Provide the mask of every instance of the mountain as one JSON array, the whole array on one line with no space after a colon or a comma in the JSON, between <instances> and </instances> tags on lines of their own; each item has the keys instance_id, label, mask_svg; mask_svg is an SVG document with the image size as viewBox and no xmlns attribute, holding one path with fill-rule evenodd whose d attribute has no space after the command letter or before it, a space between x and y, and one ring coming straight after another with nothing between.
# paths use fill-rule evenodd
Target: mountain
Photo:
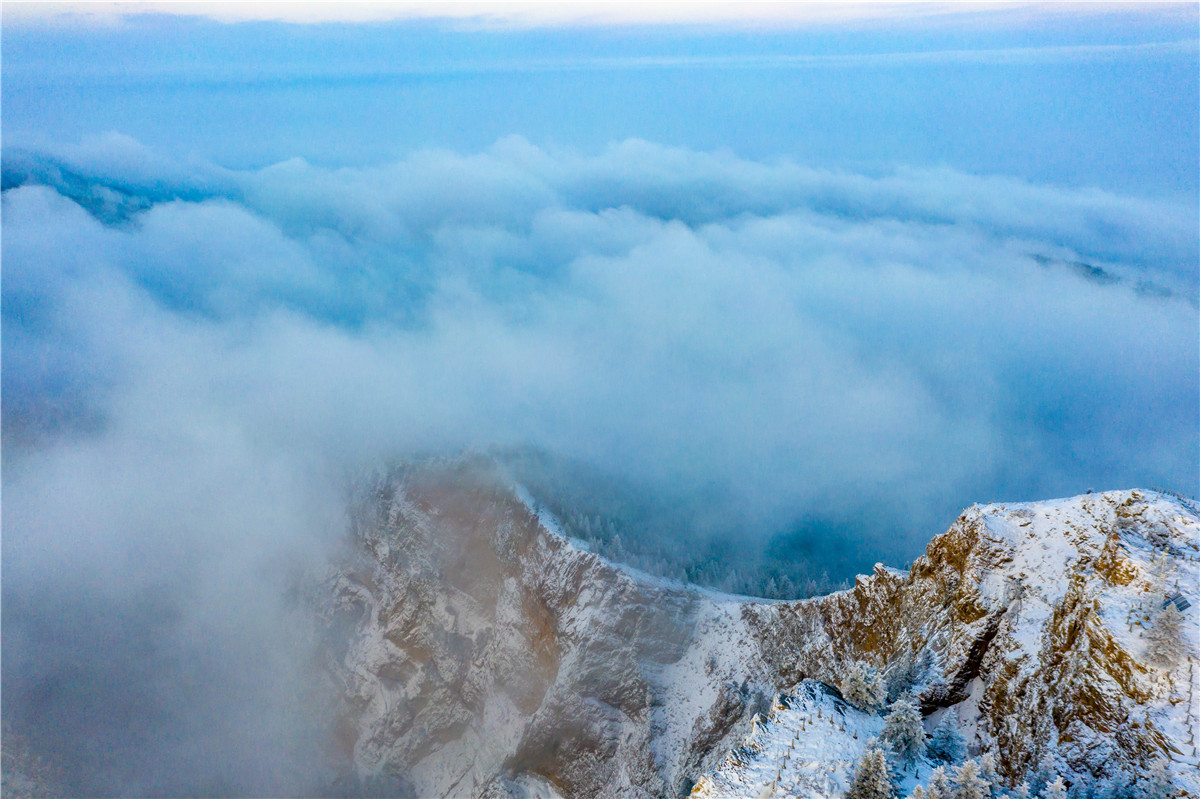
<instances>
[{"instance_id":1,"label":"mountain","mask_svg":"<svg viewBox=\"0 0 1200 799\"><path fill-rule=\"evenodd\" d=\"M991 752L1001 779L1011 782L1048 768L1074 784L1124 769L1140 773L1166 757L1180 792L1200 796L1195 742L1198 644L1200 517L1190 501L1148 491L1119 491L1037 503L970 507L905 573L879 565L847 590L803 601L770 601L721 594L648 576L605 560L564 537L552 518L489 461L460 460L397 468L371 481L354 500L351 552L327 575L318 597L326 638L327 671L347 704L339 739L348 789L428 796L704 796L785 795L804 784L813 796L840 796L856 749L883 724L878 715L848 707L836 689L851 661L868 662L917 699L929 730L950 712L971 753ZM1153 662L1148 636L1168 595L1184 606L1182 649L1171 662ZM836 734L821 724L838 714ZM793 771L778 767L786 753Z\"/></svg>"}]
</instances>

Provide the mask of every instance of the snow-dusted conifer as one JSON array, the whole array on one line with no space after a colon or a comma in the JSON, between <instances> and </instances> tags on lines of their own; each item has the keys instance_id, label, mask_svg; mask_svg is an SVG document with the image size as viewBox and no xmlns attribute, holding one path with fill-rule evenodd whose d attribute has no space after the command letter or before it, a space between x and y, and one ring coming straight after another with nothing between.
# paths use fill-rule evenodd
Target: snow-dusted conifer
<instances>
[{"instance_id":1,"label":"snow-dusted conifer","mask_svg":"<svg viewBox=\"0 0 1200 799\"><path fill-rule=\"evenodd\" d=\"M1091 779L1085 774L1079 777L1070 787L1067 793L1068 799L1095 799L1097 792L1097 787L1095 781Z\"/></svg>"},{"instance_id":2,"label":"snow-dusted conifer","mask_svg":"<svg viewBox=\"0 0 1200 799\"><path fill-rule=\"evenodd\" d=\"M980 773L980 777L990 785L993 793L999 790L1000 784L1000 777L997 771L995 757L990 751L982 755L979 759Z\"/></svg>"},{"instance_id":3,"label":"snow-dusted conifer","mask_svg":"<svg viewBox=\"0 0 1200 799\"><path fill-rule=\"evenodd\" d=\"M1158 609L1154 614L1147 633L1148 642L1147 657L1155 665L1166 667L1172 666L1183 656L1182 615L1174 603L1168 603L1165 608Z\"/></svg>"},{"instance_id":4,"label":"snow-dusted conifer","mask_svg":"<svg viewBox=\"0 0 1200 799\"><path fill-rule=\"evenodd\" d=\"M956 769L952 778L952 799L990 799L991 793L991 785L981 776L979 764L974 760L968 760Z\"/></svg>"},{"instance_id":5,"label":"snow-dusted conifer","mask_svg":"<svg viewBox=\"0 0 1200 799\"><path fill-rule=\"evenodd\" d=\"M908 799L930 799L928 792L922 786L917 785L909 795Z\"/></svg>"},{"instance_id":6,"label":"snow-dusted conifer","mask_svg":"<svg viewBox=\"0 0 1200 799\"><path fill-rule=\"evenodd\" d=\"M1129 779L1129 775L1120 770L1115 773L1105 777L1096 784L1096 799L1133 799L1133 781Z\"/></svg>"},{"instance_id":7,"label":"snow-dusted conifer","mask_svg":"<svg viewBox=\"0 0 1200 799\"><path fill-rule=\"evenodd\" d=\"M1128 771L1123 768L1118 768L1115 772L1100 782L1096 788L1096 799L1134 799L1134 792L1133 780Z\"/></svg>"},{"instance_id":8,"label":"snow-dusted conifer","mask_svg":"<svg viewBox=\"0 0 1200 799\"><path fill-rule=\"evenodd\" d=\"M931 651L926 647L916 656L914 664L914 673L915 681L919 683L925 679L933 665L933 656Z\"/></svg>"},{"instance_id":9,"label":"snow-dusted conifer","mask_svg":"<svg viewBox=\"0 0 1200 799\"><path fill-rule=\"evenodd\" d=\"M845 799L893 799L895 791L886 758L879 746L871 743L855 766L853 780L845 795Z\"/></svg>"},{"instance_id":10,"label":"snow-dusted conifer","mask_svg":"<svg viewBox=\"0 0 1200 799\"><path fill-rule=\"evenodd\" d=\"M882 681L876 669L861 661L853 661L846 669L839 687L845 699L851 704L863 710L873 710L882 704L884 697L884 690Z\"/></svg>"},{"instance_id":11,"label":"snow-dusted conifer","mask_svg":"<svg viewBox=\"0 0 1200 799\"><path fill-rule=\"evenodd\" d=\"M1056 776L1056 770L1048 755L1039 764L1030 776L1029 783L1031 789L1031 793L1035 795L1041 795L1047 786Z\"/></svg>"},{"instance_id":12,"label":"snow-dusted conifer","mask_svg":"<svg viewBox=\"0 0 1200 799\"><path fill-rule=\"evenodd\" d=\"M1136 784L1135 796L1139 799L1168 799L1176 794L1168 763L1164 758L1158 758Z\"/></svg>"},{"instance_id":13,"label":"snow-dusted conifer","mask_svg":"<svg viewBox=\"0 0 1200 799\"><path fill-rule=\"evenodd\" d=\"M951 795L952 787L944 766L937 766L932 772L930 776L927 788L929 799L951 799Z\"/></svg>"},{"instance_id":14,"label":"snow-dusted conifer","mask_svg":"<svg viewBox=\"0 0 1200 799\"><path fill-rule=\"evenodd\" d=\"M1047 785L1041 795L1042 799L1066 799L1067 793L1066 786L1060 775L1052 782Z\"/></svg>"},{"instance_id":15,"label":"snow-dusted conifer","mask_svg":"<svg viewBox=\"0 0 1200 799\"><path fill-rule=\"evenodd\" d=\"M965 749L963 740L957 731L956 726L951 714L947 713L935 729L931 739L927 746L929 756L936 762L950 764L955 763L962 759Z\"/></svg>"},{"instance_id":16,"label":"snow-dusted conifer","mask_svg":"<svg viewBox=\"0 0 1200 799\"><path fill-rule=\"evenodd\" d=\"M895 702L911 689L915 681L915 663L911 653L907 653L888 671L886 679L886 700L890 703Z\"/></svg>"},{"instance_id":17,"label":"snow-dusted conifer","mask_svg":"<svg viewBox=\"0 0 1200 799\"><path fill-rule=\"evenodd\" d=\"M892 750L900 761L906 765L910 765L924 753L926 746L925 735L920 712L910 699L904 698L895 702L885 720L882 735L883 740Z\"/></svg>"},{"instance_id":18,"label":"snow-dusted conifer","mask_svg":"<svg viewBox=\"0 0 1200 799\"><path fill-rule=\"evenodd\" d=\"M1030 795L1030 789L1027 783L1023 781L1016 786L1011 793L1011 799L1029 799Z\"/></svg>"}]
</instances>

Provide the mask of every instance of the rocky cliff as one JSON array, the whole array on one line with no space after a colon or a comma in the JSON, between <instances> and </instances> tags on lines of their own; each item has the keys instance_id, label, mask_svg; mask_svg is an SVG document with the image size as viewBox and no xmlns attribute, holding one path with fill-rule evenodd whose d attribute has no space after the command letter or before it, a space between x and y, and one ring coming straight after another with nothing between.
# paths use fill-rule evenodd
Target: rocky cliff
<instances>
[{"instance_id":1,"label":"rocky cliff","mask_svg":"<svg viewBox=\"0 0 1200 799\"><path fill-rule=\"evenodd\" d=\"M739 766L727 755L752 729L755 714L769 715L774 695L808 679L835 684L845 662L862 659L894 674L904 671L931 722L953 711L971 747L996 753L1002 776L1011 780L1045 763L1068 777L1104 773L1118 763L1140 768L1158 756L1171 758L1182 790L1200 793L1195 775L1196 614L1200 519L1188 502L1146 491L1110 492L1044 503L972 507L932 543L907 573L879 567L849 590L810 600L777 603L724 595L655 579L605 561L565 539L532 500L485 462L456 462L394 471L375 480L355 501L352 553L329 575L323 595L329 669L347 705L340 738L348 776L360 787L425 796L685 796L704 775ZM1186 649L1172 664L1151 665L1144 635L1153 607L1175 591L1193 603L1184 613Z\"/></svg>"}]
</instances>

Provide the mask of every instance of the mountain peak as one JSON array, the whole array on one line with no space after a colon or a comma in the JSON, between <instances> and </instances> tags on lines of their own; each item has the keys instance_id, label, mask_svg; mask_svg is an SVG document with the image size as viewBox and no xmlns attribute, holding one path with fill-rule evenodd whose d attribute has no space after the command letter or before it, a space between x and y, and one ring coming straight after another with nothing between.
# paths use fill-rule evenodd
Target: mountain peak
<instances>
[{"instance_id":1,"label":"mountain peak","mask_svg":"<svg viewBox=\"0 0 1200 799\"><path fill-rule=\"evenodd\" d=\"M993 752L1000 779L1013 783L1046 765L1072 782L1101 778L1118 768L1142 770L1165 757L1179 784L1196 796L1193 711L1196 641L1186 640L1170 662L1157 659L1149 631L1169 595L1184 600L1183 623L1196 628L1200 518L1188 501L1149 491L1116 491L1043 502L978 505L968 509L904 572L880 566L850 589L807 600L771 601L724 595L640 574L576 547L494 470L444 465L392 473L365 492L356 514L356 553L329 575L326 618L345 638L329 670L347 699L345 768L365 781L399 775L416 795L663 796L703 789L702 795L733 795L719 786L748 786L768 771L759 760L779 757L774 738L813 748L784 706L805 695L823 715L850 663L869 663L893 689L914 696L930 732L949 712L970 753ZM877 734L878 716L848 717L850 741ZM849 750L821 766L835 797Z\"/></svg>"}]
</instances>

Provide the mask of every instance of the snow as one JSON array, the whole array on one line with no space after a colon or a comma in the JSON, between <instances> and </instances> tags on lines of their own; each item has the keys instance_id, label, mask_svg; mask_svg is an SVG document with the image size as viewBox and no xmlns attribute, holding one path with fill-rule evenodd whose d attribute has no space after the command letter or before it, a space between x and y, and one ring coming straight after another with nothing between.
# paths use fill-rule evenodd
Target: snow
<instances>
[{"instance_id":1,"label":"snow","mask_svg":"<svg viewBox=\"0 0 1200 799\"><path fill-rule=\"evenodd\" d=\"M770 599L726 592L649 573L624 563L606 560L609 565L619 570L640 584L650 587L687 592L701 597L713 603L741 606L747 604L785 604L796 600ZM546 531L562 539L575 549L585 552L593 552L586 541L569 535L556 517L521 484L513 483L512 488L517 499L535 516ZM901 575L908 574L894 569L889 570Z\"/></svg>"},{"instance_id":2,"label":"snow","mask_svg":"<svg viewBox=\"0 0 1200 799\"><path fill-rule=\"evenodd\" d=\"M989 605L1007 608L1003 656L1024 671L1037 668L1045 647L1048 623L1075 581L1085 580L1086 600L1093 602L1099 623L1115 642L1145 667L1151 696L1137 707L1164 735L1172 748L1171 777L1192 796L1200 796L1200 772L1196 746L1200 696L1200 519L1189 502L1151 491L1123 491L1030 503L1009 503L974 506L963 514L968 523L978 522L982 546L995 552L979 579L979 592ZM812 681L804 681L791 691L792 698L777 704L762 725L713 772L700 780L693 795L700 797L840 797L847 786L850 766L862 753L867 739L880 733L883 718L853 709ZM1166 595L1177 591L1192 605L1182 612L1185 654L1172 670L1148 664L1145 626ZM993 748L981 706L987 685L977 677L967 684L967 698L952 708L941 709L924 721L931 731L945 714L953 714L971 755ZM1100 559L1110 534L1115 530L1124 577L1110 582L1090 566ZM827 724L831 711L845 721L845 731ZM907 795L917 781L910 776L900 795ZM820 707L825 721L806 722ZM907 578L906 574L883 568L888 575ZM930 763L923 761L920 770L927 777Z\"/></svg>"},{"instance_id":3,"label":"snow","mask_svg":"<svg viewBox=\"0 0 1200 799\"><path fill-rule=\"evenodd\" d=\"M541 503L535 500L526 487L518 483L513 483L512 488L518 500L530 510L537 518L541 526L550 533L569 541L576 547L584 551L588 551L586 544L582 540L570 538L556 517Z\"/></svg>"},{"instance_id":4,"label":"snow","mask_svg":"<svg viewBox=\"0 0 1200 799\"><path fill-rule=\"evenodd\" d=\"M1117 531L1121 557L1133 575L1123 586L1094 576L1086 585L1103 628L1122 648L1148 669L1154 696L1144 704L1144 713L1175 747L1172 766L1176 779L1194 795L1200 791L1195 744L1197 727L1200 644L1196 634L1200 627L1200 521L1189 502L1151 491L1121 491L1025 504L992 505L975 508L985 524L987 535L1012 552L1012 561L983 579L983 591L997 597L1007 581L1016 581L1019 596L1009 611L1018 615L1009 630L1016 645L1007 651L1009 659L1036 658L1049 618L1069 587L1068 571L1081 558L1099 558L1110 531ZM1148 664L1146 626L1166 593L1177 591L1192 604L1182 614L1185 655L1173 671ZM978 697L974 689L960 711L965 736L971 741Z\"/></svg>"},{"instance_id":5,"label":"snow","mask_svg":"<svg viewBox=\"0 0 1200 799\"><path fill-rule=\"evenodd\" d=\"M1172 564L1168 584L1178 577L1180 593L1194 605L1183 614L1194 630L1200 622L1196 563L1200 558L1200 527L1194 514L1178 514L1173 511L1187 507L1177 500L1151 492L1140 492L1154 511L1172 519L1175 534L1165 541L1153 542L1130 527L1124 528L1106 512L1112 504L1097 502L1102 498L1124 499L1132 492L1111 492L1104 494L1017 505L977 506L971 510L981 516L988 537L1012 552L1011 562L985 576L980 590L992 599L1003 599L1004 590L1016 590L1018 595L1020 640L1027 652L1036 652L1043 626L1066 593L1068 568L1075 559L1084 555L1094 558L1102 551L1106 539L1101 531L1118 527L1123 556L1138 568L1138 578L1125 586L1105 586L1101 594L1101 615L1119 643L1141 655L1144 646L1136 632L1128 632L1126 619L1131 609L1142 605L1152 591L1151 562L1156 554L1170 551Z\"/></svg>"},{"instance_id":6,"label":"snow","mask_svg":"<svg viewBox=\"0 0 1200 799\"><path fill-rule=\"evenodd\" d=\"M700 589L603 560L566 536L560 523L520 485L514 492L554 540L547 549L562 569L545 578L556 586L569 575L595 570L556 610L558 642L566 642L551 690L573 690L571 678L595 667L587 644L600 637L618 654L627 634L603 615L633 606L639 615L651 606L672 637L649 643L655 655L631 661L630 680L618 687L649 692L644 711L618 721L620 786L644 785L647 775L676 787L705 771L693 795L708 797L840 797L849 783L852 766L883 726L883 716L849 707L836 692L808 679L794 685L751 730L750 718L784 682L778 660L795 642L795 654L807 656L801 673L830 679L840 665L822 660L821 650L831 640L820 614L855 602L855 589L795 603L773 602ZM1114 492L1038 503L982 505L970 508L948 536L967 536L972 546L965 568L942 560L939 576L967 580L985 607L1004 614L991 650L1036 692L1049 639L1048 622L1083 580L1087 625L1098 626L1142 665L1146 661L1145 616L1168 589L1190 601L1181 621L1192 634L1184 660L1174 670L1148 665L1134 675L1151 699L1129 700L1140 720L1143 712L1173 748L1172 776L1194 796L1200 796L1196 751L1200 647L1193 634L1200 626L1200 519L1186 503L1154 492ZM490 703L461 736L412 771L418 785L440 795L474 795L472 780L499 773L533 720L506 698ZM429 620L451 636L472 636L473 631L493 630L500 641L528 622L520 600L526 586L540 585L542 572L502 577L493 610L447 585L428 600ZM409 690L416 672L375 679L383 664L408 662L384 634L378 602L363 590L370 623L351 658L364 686L363 727L382 730L395 702ZM983 618L954 627L924 597L923 588L912 592L919 621L910 634L934 656L930 678L943 677L963 653L949 648L980 634ZM983 706L995 669L990 665L966 685L967 699L924 720L928 731L949 713L972 751L995 751ZM873 601L907 591L919 577L879 566L860 591ZM389 752L363 748L391 740L381 732L377 741L361 737L354 757L364 772L381 767ZM1122 574L1111 582L1094 568L1115 530ZM509 775L527 782L513 785L528 795L548 795L553 786L532 775ZM623 770L640 767L629 747L648 747L654 765L635 776ZM771 660L764 656L764 642L787 610L794 621L771 640ZM709 729L722 742L716 750L695 747ZM382 562L389 561L388 540L376 540L373 554ZM413 511L413 529L432 536L420 514ZM925 779L932 769L928 759L919 760L916 771ZM906 796L918 780L910 773L902 789ZM641 795L633 787L611 795Z\"/></svg>"},{"instance_id":7,"label":"snow","mask_svg":"<svg viewBox=\"0 0 1200 799\"><path fill-rule=\"evenodd\" d=\"M814 680L803 680L790 691L777 697L765 719L758 723L739 747L730 752L717 770L703 778L693 790L692 797L707 799L722 797L762 797L766 799L824 799L841 796L850 784L854 765L872 740L880 736L884 719L878 714L860 711L842 700L833 690ZM904 775L901 789L906 794L933 769L932 763L921 757L912 771Z\"/></svg>"}]
</instances>

